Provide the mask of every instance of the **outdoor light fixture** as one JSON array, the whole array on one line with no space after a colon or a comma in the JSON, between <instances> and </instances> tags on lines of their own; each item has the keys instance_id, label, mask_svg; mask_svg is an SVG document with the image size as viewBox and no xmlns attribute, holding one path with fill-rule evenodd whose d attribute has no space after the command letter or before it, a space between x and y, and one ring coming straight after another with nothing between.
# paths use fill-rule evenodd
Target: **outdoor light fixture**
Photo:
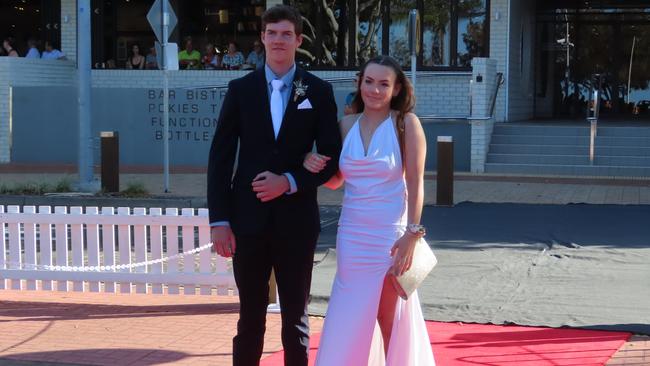
<instances>
[{"instance_id":1,"label":"outdoor light fixture","mask_svg":"<svg viewBox=\"0 0 650 366\"><path fill-rule=\"evenodd\" d=\"M227 9L221 9L223 10L219 10L219 23L223 24L227 24L229 21L229 13Z\"/></svg>"}]
</instances>

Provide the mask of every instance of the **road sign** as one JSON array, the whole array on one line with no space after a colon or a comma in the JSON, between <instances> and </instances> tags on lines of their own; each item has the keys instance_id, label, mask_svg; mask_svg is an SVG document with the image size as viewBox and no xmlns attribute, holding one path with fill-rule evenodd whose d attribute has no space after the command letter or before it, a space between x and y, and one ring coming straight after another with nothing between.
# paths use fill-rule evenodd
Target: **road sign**
<instances>
[{"instance_id":1,"label":"road sign","mask_svg":"<svg viewBox=\"0 0 650 366\"><path fill-rule=\"evenodd\" d=\"M161 43L155 41L156 57L158 65L162 70L162 66L167 64L167 70L179 70L178 55L178 47L176 43L167 43L166 52L166 56L164 64L163 64L162 59L163 55Z\"/></svg>"},{"instance_id":2,"label":"road sign","mask_svg":"<svg viewBox=\"0 0 650 366\"><path fill-rule=\"evenodd\" d=\"M147 19L149 22L159 42L164 43L168 41L167 39L163 40L163 32L162 28L164 24L163 25L162 8L162 1L167 1L166 8L168 9L167 16L168 33L170 36L174 29L177 24L177 18L171 5L168 0L155 0L153 5L147 15Z\"/></svg>"}]
</instances>

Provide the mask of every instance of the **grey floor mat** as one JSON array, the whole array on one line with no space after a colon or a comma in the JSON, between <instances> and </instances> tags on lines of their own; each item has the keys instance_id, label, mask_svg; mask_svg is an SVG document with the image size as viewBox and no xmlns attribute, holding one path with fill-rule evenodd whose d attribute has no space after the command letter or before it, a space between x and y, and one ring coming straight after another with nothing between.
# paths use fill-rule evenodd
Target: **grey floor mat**
<instances>
[{"instance_id":1,"label":"grey floor mat","mask_svg":"<svg viewBox=\"0 0 650 366\"><path fill-rule=\"evenodd\" d=\"M465 203L451 208L425 207L423 221L429 229L428 239L440 261L419 291L425 318L431 320L561 327L565 326L628 331L650 335L650 206L481 204ZM331 250L314 269L310 313L321 315L325 314L328 297L336 267L336 254L333 249L336 225L328 225L325 229L318 247ZM324 218L332 222L338 210L331 208L324 211Z\"/></svg>"}]
</instances>

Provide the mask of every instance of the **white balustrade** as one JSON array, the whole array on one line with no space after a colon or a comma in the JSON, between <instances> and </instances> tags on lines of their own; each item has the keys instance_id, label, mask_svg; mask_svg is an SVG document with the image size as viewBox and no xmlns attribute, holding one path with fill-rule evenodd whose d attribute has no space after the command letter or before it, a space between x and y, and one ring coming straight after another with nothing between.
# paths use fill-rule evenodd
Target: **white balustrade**
<instances>
[{"instance_id":1,"label":"white balustrade","mask_svg":"<svg viewBox=\"0 0 650 366\"><path fill-rule=\"evenodd\" d=\"M195 294L198 286L201 295L211 295L215 288L218 295L236 294L234 278L227 260L210 251L210 232L207 210L182 209L180 217L177 209L152 209L136 208L90 207L86 208L78 207L55 207L53 214L50 207L18 206L0 206L0 289L108 292L132 293L177 294Z\"/></svg>"}]
</instances>

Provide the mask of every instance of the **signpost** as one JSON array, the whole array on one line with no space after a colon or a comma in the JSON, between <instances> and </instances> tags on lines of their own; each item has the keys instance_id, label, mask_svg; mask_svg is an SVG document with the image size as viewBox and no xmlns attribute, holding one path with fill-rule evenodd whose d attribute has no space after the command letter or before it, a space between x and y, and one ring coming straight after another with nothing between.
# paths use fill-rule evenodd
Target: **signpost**
<instances>
[{"instance_id":1,"label":"signpost","mask_svg":"<svg viewBox=\"0 0 650 366\"><path fill-rule=\"evenodd\" d=\"M82 191L91 191L95 190L93 182L94 175L93 162L93 149L91 131L91 94L92 90L91 77L91 67L90 50L91 46L90 33L91 11L90 0L79 0L77 3L77 23L79 31L77 37L77 66L78 88L79 136L78 163L79 179L79 189Z\"/></svg>"},{"instance_id":2,"label":"signpost","mask_svg":"<svg viewBox=\"0 0 650 366\"><path fill-rule=\"evenodd\" d=\"M409 45L411 56L411 76L413 87L415 89L416 81L416 72L417 54L419 53L420 43L420 36L421 32L420 27L420 18L417 9L412 9L409 14Z\"/></svg>"},{"instance_id":3,"label":"signpost","mask_svg":"<svg viewBox=\"0 0 650 366\"><path fill-rule=\"evenodd\" d=\"M168 41L170 32L172 32L177 23L177 18L168 0L155 0L152 7L147 15L147 18L156 36L162 47L162 52L163 88L163 159L164 181L164 192L169 192L169 96L168 73L170 66L170 59L168 56Z\"/></svg>"}]
</instances>

